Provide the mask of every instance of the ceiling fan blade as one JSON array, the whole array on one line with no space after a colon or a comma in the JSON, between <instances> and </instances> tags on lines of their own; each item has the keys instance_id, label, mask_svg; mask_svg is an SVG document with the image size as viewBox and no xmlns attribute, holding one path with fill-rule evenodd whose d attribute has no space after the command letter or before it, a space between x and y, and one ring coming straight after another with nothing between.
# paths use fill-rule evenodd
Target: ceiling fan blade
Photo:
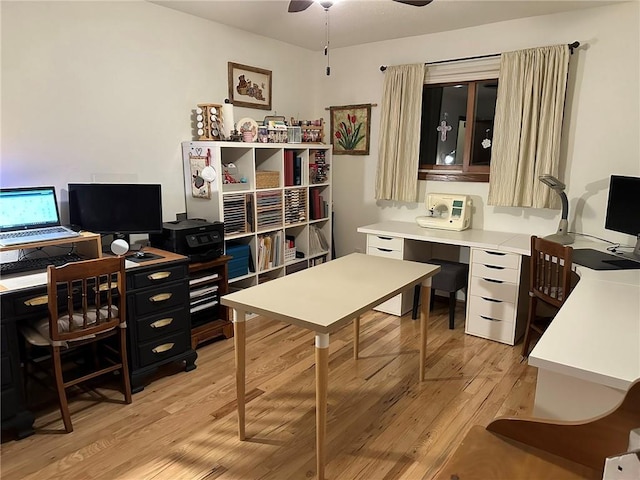
<instances>
[{"instance_id":1,"label":"ceiling fan blade","mask_svg":"<svg viewBox=\"0 0 640 480\"><path fill-rule=\"evenodd\" d=\"M313 0L291 0L289 4L288 11L290 13L300 12L305 10L314 3Z\"/></svg>"},{"instance_id":2,"label":"ceiling fan blade","mask_svg":"<svg viewBox=\"0 0 640 480\"><path fill-rule=\"evenodd\" d=\"M429 4L434 0L392 0L404 4L421 7Z\"/></svg>"}]
</instances>

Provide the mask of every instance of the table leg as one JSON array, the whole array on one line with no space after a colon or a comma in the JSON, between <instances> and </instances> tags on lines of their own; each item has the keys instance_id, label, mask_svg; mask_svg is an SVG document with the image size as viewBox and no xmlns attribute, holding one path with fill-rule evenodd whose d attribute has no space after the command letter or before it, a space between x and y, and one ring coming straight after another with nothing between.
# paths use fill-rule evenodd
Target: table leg
<instances>
[{"instance_id":1,"label":"table leg","mask_svg":"<svg viewBox=\"0 0 640 480\"><path fill-rule=\"evenodd\" d=\"M328 373L329 339L329 334L315 334L316 379L316 454L317 476L317 480L324 480L326 449L325 451L326 437L327 401Z\"/></svg>"},{"instance_id":2,"label":"table leg","mask_svg":"<svg viewBox=\"0 0 640 480\"><path fill-rule=\"evenodd\" d=\"M246 337L246 315L244 311L234 309L233 314L235 356L236 368L236 384L237 398L238 420L238 432L240 441L245 440L245 359Z\"/></svg>"},{"instance_id":3,"label":"table leg","mask_svg":"<svg viewBox=\"0 0 640 480\"><path fill-rule=\"evenodd\" d=\"M427 326L429 318L429 312L431 289L431 277L423 281L421 291L420 327L420 350L419 373L419 377L421 382L425 380L426 360L427 330Z\"/></svg>"},{"instance_id":4,"label":"table leg","mask_svg":"<svg viewBox=\"0 0 640 480\"><path fill-rule=\"evenodd\" d=\"M353 324L354 335L353 344L353 354L354 360L357 360L359 355L359 344L360 322L360 316L358 316L354 319Z\"/></svg>"}]
</instances>

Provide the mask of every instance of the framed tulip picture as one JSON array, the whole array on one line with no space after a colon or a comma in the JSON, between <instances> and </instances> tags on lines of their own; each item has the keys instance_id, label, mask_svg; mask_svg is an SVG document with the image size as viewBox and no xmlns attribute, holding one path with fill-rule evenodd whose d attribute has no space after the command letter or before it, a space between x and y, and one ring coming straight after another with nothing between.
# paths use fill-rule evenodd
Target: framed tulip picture
<instances>
[{"instance_id":1,"label":"framed tulip picture","mask_svg":"<svg viewBox=\"0 0 640 480\"><path fill-rule=\"evenodd\" d=\"M370 146L370 132L371 104L363 104L359 105L339 106L330 106L330 123L331 141L334 155L368 155Z\"/></svg>"}]
</instances>

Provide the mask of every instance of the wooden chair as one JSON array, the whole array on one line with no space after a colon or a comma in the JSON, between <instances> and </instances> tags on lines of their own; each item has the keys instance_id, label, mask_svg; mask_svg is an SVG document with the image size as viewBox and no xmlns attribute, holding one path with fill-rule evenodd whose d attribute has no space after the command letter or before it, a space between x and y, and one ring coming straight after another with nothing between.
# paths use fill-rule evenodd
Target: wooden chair
<instances>
[{"instance_id":1,"label":"wooden chair","mask_svg":"<svg viewBox=\"0 0 640 480\"><path fill-rule=\"evenodd\" d=\"M523 345L522 355L524 358L528 357L532 331L541 336L550 323L558 309L562 306L571 291L572 279L572 247L562 245L558 243L532 236L531 241L529 300L528 318ZM539 299L546 305L547 313L541 315L538 306Z\"/></svg>"},{"instance_id":2,"label":"wooden chair","mask_svg":"<svg viewBox=\"0 0 640 480\"><path fill-rule=\"evenodd\" d=\"M120 371L125 400L128 405L132 401L126 349L126 302L124 257L107 257L98 259L70 263L60 267L49 266L47 272L48 317L20 329L27 342L27 351L30 346L47 347L50 351L60 408L66 432L73 432L66 392L68 388L109 373ZM105 351L99 359L95 355L91 370L71 379L67 378L68 372L63 372L62 355L89 343L96 353L98 345Z\"/></svg>"},{"instance_id":3,"label":"wooden chair","mask_svg":"<svg viewBox=\"0 0 640 480\"><path fill-rule=\"evenodd\" d=\"M630 431L640 425L640 381L636 381L630 388L622 402L609 413L585 422L567 422L536 419L500 418L493 421L485 429L478 425L471 428L452 456L438 474L437 480L449 480L456 478L463 480L528 480L551 479L557 480L580 479L602 479L606 459L628 451Z\"/></svg>"}]
</instances>

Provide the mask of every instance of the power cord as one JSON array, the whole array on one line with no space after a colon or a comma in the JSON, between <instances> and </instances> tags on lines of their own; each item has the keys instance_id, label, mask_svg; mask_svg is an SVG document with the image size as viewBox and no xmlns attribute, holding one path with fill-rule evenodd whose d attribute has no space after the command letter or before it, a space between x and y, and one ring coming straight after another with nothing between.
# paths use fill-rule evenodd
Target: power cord
<instances>
[{"instance_id":1,"label":"power cord","mask_svg":"<svg viewBox=\"0 0 640 480\"><path fill-rule=\"evenodd\" d=\"M578 235L592 238L611 244L611 246L607 247L607 251L615 252L619 249L625 248L632 249L634 248L634 246L626 245L621 245L620 243L614 242L608 240L594 235L578 232L567 232L570 234Z\"/></svg>"}]
</instances>

